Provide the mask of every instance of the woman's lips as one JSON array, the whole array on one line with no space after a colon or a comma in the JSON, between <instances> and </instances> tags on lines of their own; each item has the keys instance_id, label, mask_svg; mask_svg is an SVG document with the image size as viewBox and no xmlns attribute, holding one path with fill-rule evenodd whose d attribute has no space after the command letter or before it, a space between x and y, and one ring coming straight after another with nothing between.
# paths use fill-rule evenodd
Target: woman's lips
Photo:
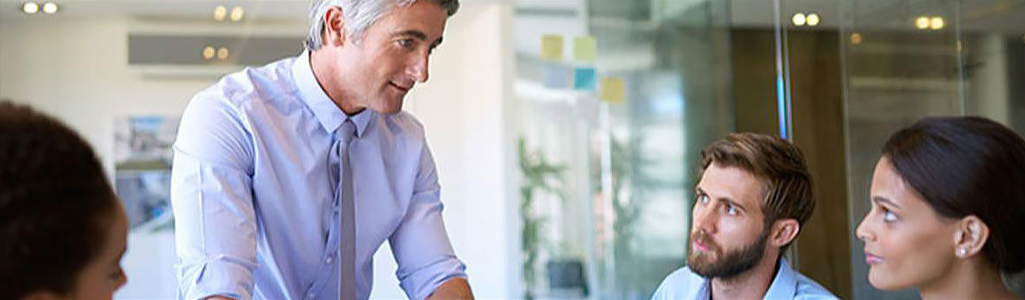
<instances>
[{"instance_id":1,"label":"woman's lips","mask_svg":"<svg viewBox=\"0 0 1025 300\"><path fill-rule=\"evenodd\" d=\"M882 257L875 255L868 251L864 251L865 256L865 260L867 264L872 265L878 264L883 262L884 260Z\"/></svg>"}]
</instances>

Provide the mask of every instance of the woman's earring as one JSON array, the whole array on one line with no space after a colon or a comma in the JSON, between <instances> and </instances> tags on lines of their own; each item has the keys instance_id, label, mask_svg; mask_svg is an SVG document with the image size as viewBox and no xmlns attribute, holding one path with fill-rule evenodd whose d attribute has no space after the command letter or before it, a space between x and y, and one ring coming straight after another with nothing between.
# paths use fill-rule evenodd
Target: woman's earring
<instances>
[{"instance_id":1,"label":"woman's earring","mask_svg":"<svg viewBox=\"0 0 1025 300\"><path fill-rule=\"evenodd\" d=\"M964 257L966 254L966 249L964 248L959 248L957 252L958 257Z\"/></svg>"}]
</instances>

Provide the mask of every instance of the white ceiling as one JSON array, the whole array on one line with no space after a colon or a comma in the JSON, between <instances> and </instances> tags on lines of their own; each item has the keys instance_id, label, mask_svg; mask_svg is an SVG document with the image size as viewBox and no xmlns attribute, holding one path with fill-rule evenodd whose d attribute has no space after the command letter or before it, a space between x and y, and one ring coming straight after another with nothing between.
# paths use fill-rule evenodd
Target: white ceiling
<instances>
[{"instance_id":1,"label":"white ceiling","mask_svg":"<svg viewBox=\"0 0 1025 300\"><path fill-rule=\"evenodd\" d=\"M87 17L118 17L122 16L148 18L208 19L212 20L215 7L223 4L229 11L236 6L244 7L246 18L263 19L296 19L305 20L311 0L225 0L221 1L209 0L54 0L60 7L57 16L70 18ZM21 11L21 7L25 0L0 0L0 18L7 22L9 18L50 17L40 13L30 17ZM32 0L38 3L43 1L37 0Z\"/></svg>"},{"instance_id":2,"label":"white ceiling","mask_svg":"<svg viewBox=\"0 0 1025 300\"><path fill-rule=\"evenodd\" d=\"M31 17L21 12L21 6L24 0L0 0L0 22L19 21L27 18L58 17L70 18L87 17L128 17L162 19L184 19L211 20L214 8L220 4L230 9L235 6L244 7L248 20L274 20L305 21L311 0L56 0L61 8L57 16L47 16L40 13ZM781 0L781 17L785 22L796 12L817 12L821 17L822 23L819 28L837 28L840 10L851 12L847 25L896 29L909 28L910 23L917 15L927 13L953 18L957 5L954 1L918 0ZM960 0L962 25L963 30L982 30L1012 33L1025 33L1025 0ZM774 23L774 0L730 0L730 22L735 27L770 28ZM516 7L544 11L579 12L564 18L581 18L579 13L583 6L581 0L461 0L465 4L488 1L514 1ZM602 1L683 1L679 0L597 0ZM703 1L687 0L699 4ZM697 9L703 9L697 5L691 5Z\"/></svg>"}]
</instances>

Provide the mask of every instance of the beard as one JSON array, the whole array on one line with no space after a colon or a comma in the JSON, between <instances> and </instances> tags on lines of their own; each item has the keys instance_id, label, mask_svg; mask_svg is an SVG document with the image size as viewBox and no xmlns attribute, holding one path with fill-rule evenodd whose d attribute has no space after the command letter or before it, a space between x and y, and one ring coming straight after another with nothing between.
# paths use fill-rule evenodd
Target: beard
<instances>
[{"instance_id":1,"label":"beard","mask_svg":"<svg viewBox=\"0 0 1025 300\"><path fill-rule=\"evenodd\" d=\"M712 258L712 253L700 252L692 250L688 257L687 264L693 272L705 278L712 278L729 279L741 274L755 267L764 256L764 252L767 241L768 230L764 230L757 239L752 243L745 245L739 249L723 252L722 248L715 244L703 233L699 231L692 235L691 240L700 240L702 244L709 246L713 252L721 253L717 259Z\"/></svg>"}]
</instances>

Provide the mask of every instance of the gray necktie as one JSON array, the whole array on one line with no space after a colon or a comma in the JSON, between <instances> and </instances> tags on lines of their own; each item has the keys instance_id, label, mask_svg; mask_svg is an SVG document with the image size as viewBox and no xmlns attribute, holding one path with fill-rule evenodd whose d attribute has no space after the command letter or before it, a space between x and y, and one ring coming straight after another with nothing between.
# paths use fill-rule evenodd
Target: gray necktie
<instances>
[{"instance_id":1,"label":"gray necktie","mask_svg":"<svg viewBox=\"0 0 1025 300\"><path fill-rule=\"evenodd\" d=\"M340 208L341 212L340 221L340 256L341 266L340 299L345 300L356 299L357 295L355 272L355 245L356 241L355 231L354 203L352 170L350 163L349 146L356 132L355 124L347 119L338 130L338 140L336 140L332 154L337 156L339 163L338 176L340 180L336 190L336 200L340 200Z\"/></svg>"}]
</instances>

